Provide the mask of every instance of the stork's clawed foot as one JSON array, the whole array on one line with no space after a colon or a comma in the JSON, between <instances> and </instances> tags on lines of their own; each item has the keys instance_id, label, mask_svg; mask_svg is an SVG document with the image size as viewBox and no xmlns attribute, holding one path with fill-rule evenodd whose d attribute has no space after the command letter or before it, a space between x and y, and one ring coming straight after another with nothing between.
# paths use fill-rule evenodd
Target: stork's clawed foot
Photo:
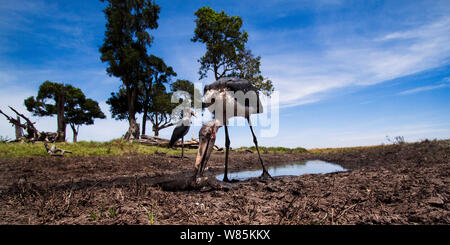
<instances>
[{"instance_id":1,"label":"stork's clawed foot","mask_svg":"<svg viewBox=\"0 0 450 245\"><path fill-rule=\"evenodd\" d=\"M195 177L194 176L191 180L190 185L191 187L195 187L197 184L197 178Z\"/></svg>"},{"instance_id":2,"label":"stork's clawed foot","mask_svg":"<svg viewBox=\"0 0 450 245\"><path fill-rule=\"evenodd\" d=\"M268 179L273 180L273 177L266 171L268 170L263 170L263 172L260 177L260 178L264 179Z\"/></svg>"},{"instance_id":3,"label":"stork's clawed foot","mask_svg":"<svg viewBox=\"0 0 450 245\"><path fill-rule=\"evenodd\" d=\"M223 183L224 182L230 183L231 182L226 175L225 175L223 179Z\"/></svg>"}]
</instances>

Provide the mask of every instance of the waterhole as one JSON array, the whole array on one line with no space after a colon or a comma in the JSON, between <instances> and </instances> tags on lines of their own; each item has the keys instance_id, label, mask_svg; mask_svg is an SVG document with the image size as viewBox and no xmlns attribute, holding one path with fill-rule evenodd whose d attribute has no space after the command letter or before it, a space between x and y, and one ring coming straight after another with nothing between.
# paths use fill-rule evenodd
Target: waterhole
<instances>
[{"instance_id":1,"label":"waterhole","mask_svg":"<svg viewBox=\"0 0 450 245\"><path fill-rule=\"evenodd\" d=\"M302 161L275 166L268 168L268 172L272 177L287 176L297 176L305 174L323 174L337 172L347 171L348 170L337 164L319 160L308 160L306 161ZM262 168L258 170L244 171L238 172L228 173L228 177L230 180L234 179L240 181L260 176L262 172ZM217 180L222 180L225 175L221 174L216 176Z\"/></svg>"}]
</instances>

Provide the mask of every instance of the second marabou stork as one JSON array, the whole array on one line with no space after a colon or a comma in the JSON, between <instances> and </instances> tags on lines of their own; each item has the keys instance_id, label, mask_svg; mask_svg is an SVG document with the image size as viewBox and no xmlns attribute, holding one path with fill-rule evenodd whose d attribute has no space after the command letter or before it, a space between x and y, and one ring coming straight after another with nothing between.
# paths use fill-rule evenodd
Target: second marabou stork
<instances>
[{"instance_id":1,"label":"second marabou stork","mask_svg":"<svg viewBox=\"0 0 450 245\"><path fill-rule=\"evenodd\" d=\"M195 112L191 110L188 108L183 111L183 118L179 121L172 134L171 138L169 142L169 148L173 147L177 141L181 139L182 143L182 153L181 158L185 157L184 156L184 137L188 132L190 128L191 122L191 116L192 116L196 117Z\"/></svg>"},{"instance_id":2,"label":"second marabou stork","mask_svg":"<svg viewBox=\"0 0 450 245\"><path fill-rule=\"evenodd\" d=\"M228 178L228 161L230 142L228 131L228 119L235 117L244 117L248 122L261 166L263 171L261 176L265 178L271 178L265 167L259 151L258 144L250 119L251 114L256 114L263 113L263 108L257 90L248 80L239 78L228 77L222 78L211 84L205 86L203 98L205 104L210 112L214 115L214 119L204 124L200 130L199 135L199 146L194 169L194 182L198 174L202 175L213 148L217 132L220 127L224 126L225 130L225 145L226 149L225 156L224 182L231 182Z\"/></svg>"}]
</instances>

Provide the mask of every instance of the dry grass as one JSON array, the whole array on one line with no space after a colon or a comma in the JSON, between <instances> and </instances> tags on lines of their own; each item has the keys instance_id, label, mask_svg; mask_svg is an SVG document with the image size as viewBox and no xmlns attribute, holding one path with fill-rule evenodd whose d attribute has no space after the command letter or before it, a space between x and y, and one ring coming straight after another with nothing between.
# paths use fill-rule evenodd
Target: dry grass
<instances>
[{"instance_id":1,"label":"dry grass","mask_svg":"<svg viewBox=\"0 0 450 245\"><path fill-rule=\"evenodd\" d=\"M72 151L74 154L67 154L68 158L72 155L79 156L102 155L111 155L134 154L148 154L163 153L171 155L177 154L181 154L181 149L170 149L165 147L153 146L148 146L137 143L131 143L121 139L116 139L108 142L95 142L91 141L89 142L83 141L75 143L56 143L57 147L65 150ZM0 157L16 157L39 156L46 156L47 153L42 143L0 143ZM185 149L185 153L195 153L197 149Z\"/></svg>"}]
</instances>

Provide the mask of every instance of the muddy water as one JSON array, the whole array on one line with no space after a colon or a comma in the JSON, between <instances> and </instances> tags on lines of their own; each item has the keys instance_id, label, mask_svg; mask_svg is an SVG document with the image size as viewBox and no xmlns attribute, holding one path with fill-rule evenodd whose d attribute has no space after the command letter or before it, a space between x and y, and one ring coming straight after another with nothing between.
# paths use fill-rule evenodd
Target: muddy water
<instances>
[{"instance_id":1,"label":"muddy water","mask_svg":"<svg viewBox=\"0 0 450 245\"><path fill-rule=\"evenodd\" d=\"M283 176L297 176L305 174L323 174L337 172L347 171L348 170L337 164L323 161L319 160L306 160L308 161L303 161L285 164L268 168L268 172L272 177ZM245 171L230 173L228 174L228 178L242 181L243 180L260 176L262 172L261 168L260 170ZM216 176L217 180L222 180L224 175L222 174Z\"/></svg>"}]
</instances>

